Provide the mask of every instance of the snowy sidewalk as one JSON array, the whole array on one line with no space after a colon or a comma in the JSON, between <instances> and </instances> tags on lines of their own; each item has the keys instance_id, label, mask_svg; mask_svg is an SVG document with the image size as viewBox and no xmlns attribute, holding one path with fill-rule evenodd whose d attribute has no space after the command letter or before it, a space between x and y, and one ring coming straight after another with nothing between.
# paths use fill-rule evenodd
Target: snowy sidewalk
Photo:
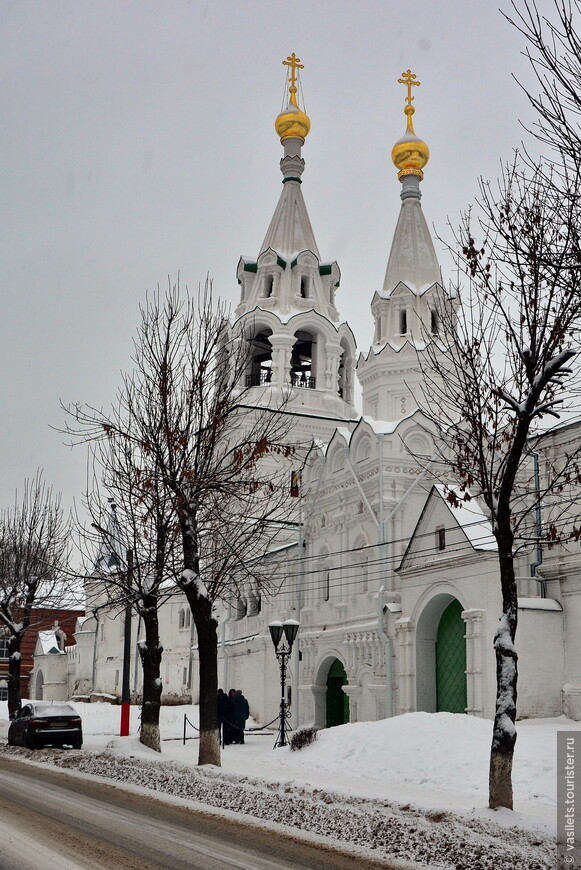
<instances>
[{"instance_id":1,"label":"snowy sidewalk","mask_svg":"<svg viewBox=\"0 0 581 870\"><path fill-rule=\"evenodd\" d=\"M554 864L554 833L556 817L556 731L576 729L577 723L561 719L520 721L514 771L515 813L487 809L487 777L491 722L468 716L416 713L378 722L347 725L323 731L313 745L293 754L289 749L273 749L274 735L248 734L244 745L225 747L222 768L196 768L197 740L181 741L184 711L197 724L197 708L162 708L163 751L161 756L142 747L136 736L118 738L119 707L76 704L84 720L85 742L81 753L48 750L31 754L30 758L73 767L92 775L104 775L213 806L244 812L269 822L282 822L392 854L441 867L551 868ZM501 826L512 828L509 843ZM138 727L137 715L132 716L132 731ZM0 722L0 737L6 723Z\"/></svg>"}]
</instances>

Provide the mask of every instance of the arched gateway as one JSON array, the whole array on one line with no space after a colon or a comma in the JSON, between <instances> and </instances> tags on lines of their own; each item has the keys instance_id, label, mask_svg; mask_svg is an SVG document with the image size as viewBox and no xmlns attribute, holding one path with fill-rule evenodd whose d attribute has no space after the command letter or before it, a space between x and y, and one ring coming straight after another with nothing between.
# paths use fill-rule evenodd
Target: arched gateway
<instances>
[{"instance_id":1,"label":"arched gateway","mask_svg":"<svg viewBox=\"0 0 581 870\"><path fill-rule=\"evenodd\" d=\"M429 712L444 712L465 713L467 706L466 653L465 626L462 616L463 606L452 594L440 593L432 598L425 606L418 620L416 636L416 675L417 709Z\"/></svg>"},{"instance_id":2,"label":"arched gateway","mask_svg":"<svg viewBox=\"0 0 581 870\"><path fill-rule=\"evenodd\" d=\"M339 659L335 659L329 669L327 677L326 708L326 727L333 727L337 725L345 724L349 722L349 699L343 690L343 686L349 684L344 666Z\"/></svg>"}]
</instances>

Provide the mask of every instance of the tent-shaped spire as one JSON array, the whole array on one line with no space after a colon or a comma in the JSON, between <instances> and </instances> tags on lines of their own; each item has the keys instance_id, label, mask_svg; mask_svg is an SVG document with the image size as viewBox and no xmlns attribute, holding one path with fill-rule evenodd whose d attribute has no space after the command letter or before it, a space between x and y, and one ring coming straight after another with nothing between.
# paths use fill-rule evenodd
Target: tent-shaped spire
<instances>
[{"instance_id":1,"label":"tent-shaped spire","mask_svg":"<svg viewBox=\"0 0 581 870\"><path fill-rule=\"evenodd\" d=\"M435 283L441 283L441 273L430 233L421 208L420 182L423 178L423 169L429 159L429 146L415 134L412 117L415 112L413 105L412 87L421 84L409 68L397 82L407 85L407 96L404 110L407 120L405 135L392 148L392 159L398 170L398 177L402 183L401 197L402 203L389 257L384 283L380 295L386 299L401 282L405 284L416 294L421 294Z\"/></svg>"},{"instance_id":2,"label":"tent-shaped spire","mask_svg":"<svg viewBox=\"0 0 581 870\"><path fill-rule=\"evenodd\" d=\"M285 179L284 187L265 237L260 249L261 254L269 248L275 251L287 261L302 251L309 250L320 260L319 252L298 179ZM283 171L284 157L280 164Z\"/></svg>"},{"instance_id":3,"label":"tent-shaped spire","mask_svg":"<svg viewBox=\"0 0 581 870\"><path fill-rule=\"evenodd\" d=\"M393 239L381 295L385 298L389 296L401 281L415 293L419 295L436 283L441 283L441 272L431 236L420 203L419 176L407 175L403 177L401 194L402 204Z\"/></svg>"}]
</instances>

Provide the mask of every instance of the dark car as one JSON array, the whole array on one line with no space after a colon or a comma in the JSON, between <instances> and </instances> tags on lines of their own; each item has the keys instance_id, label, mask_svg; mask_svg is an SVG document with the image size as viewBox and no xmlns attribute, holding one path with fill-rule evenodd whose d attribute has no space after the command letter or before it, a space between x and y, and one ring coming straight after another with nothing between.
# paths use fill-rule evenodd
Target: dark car
<instances>
[{"instance_id":1,"label":"dark car","mask_svg":"<svg viewBox=\"0 0 581 870\"><path fill-rule=\"evenodd\" d=\"M83 741L82 732L82 719L70 704L62 702L29 702L23 706L10 723L8 734L8 744L12 746L21 745L33 750L48 745L61 747L67 745L80 750Z\"/></svg>"}]
</instances>

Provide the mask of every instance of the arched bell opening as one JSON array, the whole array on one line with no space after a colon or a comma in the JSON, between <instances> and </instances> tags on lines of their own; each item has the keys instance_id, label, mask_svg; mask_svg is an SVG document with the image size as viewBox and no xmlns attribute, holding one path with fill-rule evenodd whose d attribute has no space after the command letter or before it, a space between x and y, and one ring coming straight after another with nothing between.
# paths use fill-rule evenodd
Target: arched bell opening
<instances>
[{"instance_id":1,"label":"arched bell opening","mask_svg":"<svg viewBox=\"0 0 581 870\"><path fill-rule=\"evenodd\" d=\"M292 349L291 356L290 374L291 386L296 387L310 389L316 389L317 369L317 336L305 330L298 330L295 334L295 342Z\"/></svg>"},{"instance_id":2,"label":"arched bell opening","mask_svg":"<svg viewBox=\"0 0 581 870\"><path fill-rule=\"evenodd\" d=\"M249 340L250 344L250 362L249 371L246 377L245 387L250 387L270 384L272 380L272 345L270 339L273 330L265 329Z\"/></svg>"},{"instance_id":3,"label":"arched bell opening","mask_svg":"<svg viewBox=\"0 0 581 870\"><path fill-rule=\"evenodd\" d=\"M338 375L338 395L345 401L352 402L353 398L354 357L348 344L345 339L341 339L341 355L339 360Z\"/></svg>"}]
</instances>

